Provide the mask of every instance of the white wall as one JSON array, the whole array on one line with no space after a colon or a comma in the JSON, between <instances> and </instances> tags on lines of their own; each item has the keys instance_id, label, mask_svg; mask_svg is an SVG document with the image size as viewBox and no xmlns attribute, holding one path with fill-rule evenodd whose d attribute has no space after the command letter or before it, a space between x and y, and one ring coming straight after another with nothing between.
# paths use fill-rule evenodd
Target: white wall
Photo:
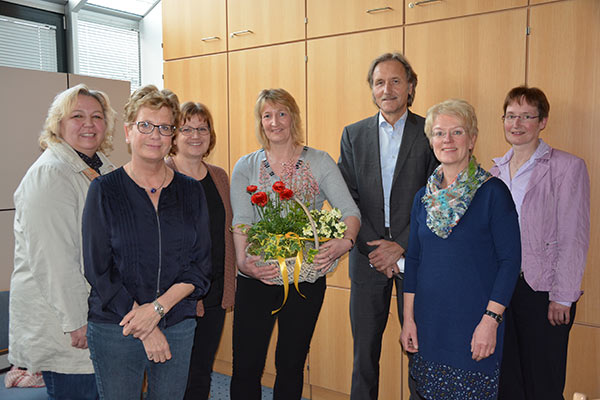
<instances>
[{"instance_id":1,"label":"white wall","mask_svg":"<svg viewBox=\"0 0 600 400\"><path fill-rule=\"evenodd\" d=\"M140 22L141 69L141 81L142 85L153 84L160 89L164 88L163 71L162 31L162 2L159 2Z\"/></svg>"}]
</instances>

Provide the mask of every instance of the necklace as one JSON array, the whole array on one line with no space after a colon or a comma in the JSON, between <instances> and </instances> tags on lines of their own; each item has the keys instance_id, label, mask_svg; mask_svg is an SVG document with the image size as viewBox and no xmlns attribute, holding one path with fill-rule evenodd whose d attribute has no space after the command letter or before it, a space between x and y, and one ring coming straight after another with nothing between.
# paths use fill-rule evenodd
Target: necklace
<instances>
[{"instance_id":1,"label":"necklace","mask_svg":"<svg viewBox=\"0 0 600 400\"><path fill-rule=\"evenodd\" d=\"M164 166L164 173L165 171L164 177L159 187L155 188L154 187L150 188L150 193L154 194L155 193L159 190L162 189L165 183L167 176L167 168L168 167ZM135 181L139 181L135 174L131 165L130 166L130 170L131 174ZM148 188L141 186L146 190L148 190Z\"/></svg>"}]
</instances>

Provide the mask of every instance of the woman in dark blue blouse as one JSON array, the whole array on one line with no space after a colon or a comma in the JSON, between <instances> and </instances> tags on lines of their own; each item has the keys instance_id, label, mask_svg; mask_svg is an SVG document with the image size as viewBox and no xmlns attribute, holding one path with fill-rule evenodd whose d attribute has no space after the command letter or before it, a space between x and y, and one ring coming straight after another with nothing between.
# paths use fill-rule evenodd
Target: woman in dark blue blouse
<instances>
[{"instance_id":1,"label":"woman in dark blue blouse","mask_svg":"<svg viewBox=\"0 0 600 400\"><path fill-rule=\"evenodd\" d=\"M88 320L88 341L101 399L134 399L140 397L144 372L148 374L148 399L182 399L185 391L195 326L196 301L208 292L211 276L209 220L203 188L198 182L174 171L166 166L164 159L169 150L179 115L179 105L176 95L167 90L159 91L155 86L145 86L133 93L125 107L126 142L130 145L132 158L125 166L91 183L83 215L83 251L85 275L91 285Z\"/></svg>"},{"instance_id":2,"label":"woman in dark blue blouse","mask_svg":"<svg viewBox=\"0 0 600 400\"><path fill-rule=\"evenodd\" d=\"M504 328L502 315L510 300L518 276L521 257L520 234L515 207L508 189L499 179L493 177L478 164L472 154L478 133L476 116L473 107L463 100L449 100L429 108L424 129L441 164L433 173L424 187L416 194L413 204L404 280L404 322L401 338L404 349L414 354L409 371L416 382L418 393L425 399L466 399L489 400L496 399Z\"/></svg>"}]
</instances>

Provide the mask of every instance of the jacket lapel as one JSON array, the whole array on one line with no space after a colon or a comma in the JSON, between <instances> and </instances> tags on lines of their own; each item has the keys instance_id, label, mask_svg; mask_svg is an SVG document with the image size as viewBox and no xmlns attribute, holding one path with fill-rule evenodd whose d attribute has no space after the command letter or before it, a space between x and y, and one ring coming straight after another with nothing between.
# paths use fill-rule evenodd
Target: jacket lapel
<instances>
[{"instance_id":1,"label":"jacket lapel","mask_svg":"<svg viewBox=\"0 0 600 400\"><path fill-rule=\"evenodd\" d=\"M548 152L538 159L537 158L536 163L529 180L525 195L535 187L550 170L549 161L552 155L553 150L551 147Z\"/></svg>"},{"instance_id":2,"label":"jacket lapel","mask_svg":"<svg viewBox=\"0 0 600 400\"><path fill-rule=\"evenodd\" d=\"M405 125L397 161L394 172L394 176L392 186L392 188L395 184L399 173L402 169L413 145L415 141L419 134L414 116L409 110L408 113Z\"/></svg>"}]
</instances>

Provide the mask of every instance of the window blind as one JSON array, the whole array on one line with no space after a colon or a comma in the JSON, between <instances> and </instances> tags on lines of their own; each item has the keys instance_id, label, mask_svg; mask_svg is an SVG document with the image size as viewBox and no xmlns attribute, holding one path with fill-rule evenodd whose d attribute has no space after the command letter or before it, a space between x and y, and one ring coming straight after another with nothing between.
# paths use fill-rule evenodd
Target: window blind
<instances>
[{"instance_id":1,"label":"window blind","mask_svg":"<svg viewBox=\"0 0 600 400\"><path fill-rule=\"evenodd\" d=\"M133 29L111 26L82 19L80 15L78 23L79 73L91 76L130 81L132 91L140 87L140 67L139 32Z\"/></svg>"},{"instance_id":2,"label":"window blind","mask_svg":"<svg viewBox=\"0 0 600 400\"><path fill-rule=\"evenodd\" d=\"M0 16L0 65L4 66L39 70L57 72L56 27L49 25L32 21L23 20L7 16Z\"/></svg>"}]
</instances>

